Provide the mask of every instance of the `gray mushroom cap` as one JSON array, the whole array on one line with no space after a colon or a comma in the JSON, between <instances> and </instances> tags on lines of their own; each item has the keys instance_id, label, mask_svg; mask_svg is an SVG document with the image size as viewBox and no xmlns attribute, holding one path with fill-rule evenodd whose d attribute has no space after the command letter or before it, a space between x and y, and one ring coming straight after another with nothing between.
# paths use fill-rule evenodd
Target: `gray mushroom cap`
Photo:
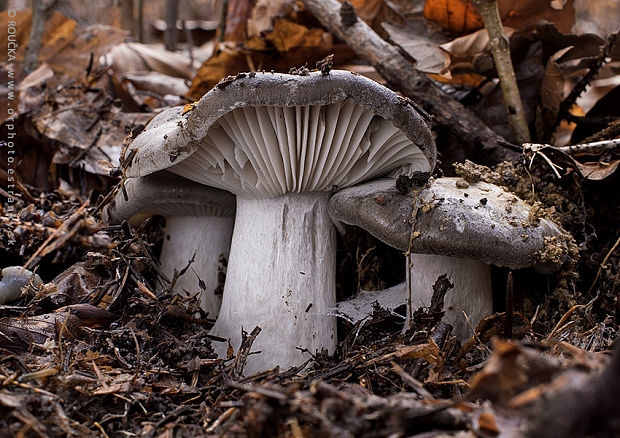
<instances>
[{"instance_id":1,"label":"gray mushroom cap","mask_svg":"<svg viewBox=\"0 0 620 438\"><path fill-rule=\"evenodd\" d=\"M235 212L235 196L223 190L202 185L168 172L162 171L143 177L129 179L124 183L128 197L127 201L121 189L103 211L103 217L104 223L117 224L138 214L170 216L232 216Z\"/></svg>"},{"instance_id":2,"label":"gray mushroom cap","mask_svg":"<svg viewBox=\"0 0 620 438\"><path fill-rule=\"evenodd\" d=\"M371 161L376 157L384 160L376 167L377 177L398 169L400 174L421 171L431 173L436 161L435 146L429 129L410 101L369 79L351 72L331 71L326 77L317 71L305 76L274 73L241 74L230 80L222 82L202 97L188 113L183 115L180 106L159 113L129 147L138 150L127 172L128 176L143 176L160 170L167 169L202 183L255 197L273 196L287 192L311 190L331 190L331 184L345 187L373 176L368 174L375 170ZM319 137L313 137L313 128L317 128L317 116L326 124L333 123L333 117L318 112L317 106L342 104L345 125L348 119L364 126L359 129L351 128L339 137L349 149L341 153L330 151L327 132L323 139L323 152L309 152L312 141L320 145ZM399 145L382 158L366 132L378 128L370 122L379 116L403 137L397 138L386 130L384 140ZM248 112L250 108L271 108L254 114ZM250 152L239 145L255 142ZM186 164L192 154L199 164ZM234 124L239 124L245 132L236 132ZM297 108L296 113L286 113L285 108ZM297 132L291 133L290 126L296 126ZM364 111L373 113L369 117Z\"/></svg>"},{"instance_id":3,"label":"gray mushroom cap","mask_svg":"<svg viewBox=\"0 0 620 438\"><path fill-rule=\"evenodd\" d=\"M413 194L403 195L396 190L393 178L374 181L339 191L330 200L330 214L333 220L363 228L384 242L400 250L407 251L411 245L411 253L433 254L474 259L490 264L514 269L532 267L544 273L550 273L558 269L566 258L568 250L564 240L564 232L548 218L537 218L532 207L514 195L495 185L483 182L470 183L461 178L439 178L418 193L417 216L412 218L413 207L416 203ZM419 235L411 239L413 221ZM553 252L554 256L550 258L548 252Z\"/></svg>"}]
</instances>

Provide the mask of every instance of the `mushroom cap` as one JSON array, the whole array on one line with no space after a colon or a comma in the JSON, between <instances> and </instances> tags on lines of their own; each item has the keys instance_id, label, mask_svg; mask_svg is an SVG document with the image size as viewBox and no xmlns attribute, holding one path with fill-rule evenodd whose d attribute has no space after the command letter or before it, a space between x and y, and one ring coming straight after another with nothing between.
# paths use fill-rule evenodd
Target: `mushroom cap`
<instances>
[{"instance_id":1,"label":"mushroom cap","mask_svg":"<svg viewBox=\"0 0 620 438\"><path fill-rule=\"evenodd\" d=\"M250 198L268 198L291 192L331 190L335 187L346 187L375 176L432 172L436 161L435 145L428 127L409 101L368 78L347 71L331 71L326 77L317 71L305 76L274 73L258 73L242 74L222 82L210 91L184 116L179 108L168 109L157 116L133 142L129 148L138 150L127 172L128 176L142 176L165 169L204 184L225 189Z\"/></svg>"},{"instance_id":2,"label":"mushroom cap","mask_svg":"<svg viewBox=\"0 0 620 438\"><path fill-rule=\"evenodd\" d=\"M117 224L138 214L170 216L233 216L235 211L235 196L228 192L199 184L166 171L162 171L143 177L128 179L125 183L125 189L128 196L126 201L122 190L118 191L116 195L110 202L103 211L103 217L104 223Z\"/></svg>"},{"instance_id":3,"label":"mushroom cap","mask_svg":"<svg viewBox=\"0 0 620 438\"><path fill-rule=\"evenodd\" d=\"M330 199L330 214L333 220L361 227L382 241L400 250L407 251L411 246L411 253L433 254L474 259L488 263L513 269L533 267L544 273L550 273L558 269L567 257L567 245L558 244L555 258L541 257L552 240L563 242L564 232L550 220L545 218L535 218L533 207L498 186L483 182L470 183L461 178L439 178L418 193L418 207L416 217L412 218L413 207L416 203L412 194L404 195L398 192L393 179L381 179L339 191ZM420 235L411 239L412 222Z\"/></svg>"}]
</instances>

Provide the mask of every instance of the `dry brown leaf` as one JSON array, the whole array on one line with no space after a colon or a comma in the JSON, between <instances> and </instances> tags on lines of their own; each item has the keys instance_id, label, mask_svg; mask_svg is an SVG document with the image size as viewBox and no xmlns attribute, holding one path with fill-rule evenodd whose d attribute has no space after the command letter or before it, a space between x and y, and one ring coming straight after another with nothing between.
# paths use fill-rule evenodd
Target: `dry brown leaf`
<instances>
[{"instance_id":1,"label":"dry brown leaf","mask_svg":"<svg viewBox=\"0 0 620 438\"><path fill-rule=\"evenodd\" d=\"M543 42L545 49L545 53L551 54L569 46L571 48L556 60L559 64L575 59L598 56L601 48L605 44L605 39L600 36L590 33L583 34L565 33L560 32L554 24L545 22L537 24L532 32L531 36L536 40Z\"/></svg>"},{"instance_id":2,"label":"dry brown leaf","mask_svg":"<svg viewBox=\"0 0 620 438\"><path fill-rule=\"evenodd\" d=\"M352 4L358 17L359 17L365 21L371 23L379 15L384 4L384 0L350 0L349 2Z\"/></svg>"},{"instance_id":3,"label":"dry brown leaf","mask_svg":"<svg viewBox=\"0 0 620 438\"><path fill-rule=\"evenodd\" d=\"M574 0L566 0L563 5L555 3L551 0L499 0L499 10L502 21L506 26L521 30L531 27L542 21L554 23L559 30L564 33L569 33L574 25L576 20L574 5Z\"/></svg>"},{"instance_id":4,"label":"dry brown leaf","mask_svg":"<svg viewBox=\"0 0 620 438\"><path fill-rule=\"evenodd\" d=\"M331 35L318 28L310 29L302 25L283 19L275 19L273 31L268 33L265 37L265 40L271 42L279 53L287 52L293 49L305 47L315 47L332 46Z\"/></svg>"},{"instance_id":5,"label":"dry brown leaf","mask_svg":"<svg viewBox=\"0 0 620 438\"><path fill-rule=\"evenodd\" d=\"M261 61L257 59L260 55L254 55L249 51L244 52L230 44L222 44L212 57L203 63L193 80L188 95L197 100L223 78L231 74L252 70L252 66L248 65L248 61L255 63L256 68L262 68Z\"/></svg>"},{"instance_id":6,"label":"dry brown leaf","mask_svg":"<svg viewBox=\"0 0 620 438\"><path fill-rule=\"evenodd\" d=\"M273 28L275 18L286 16L290 9L295 6L294 0L258 0L251 11L250 17L247 22L247 32L249 38L261 36L265 32L271 31Z\"/></svg>"},{"instance_id":7,"label":"dry brown leaf","mask_svg":"<svg viewBox=\"0 0 620 438\"><path fill-rule=\"evenodd\" d=\"M316 62L331 54L341 63L347 62L355 56L349 47L339 44L334 46L331 34L319 29L310 29L300 24L280 18L275 20L273 31L267 33L263 38L255 37L249 40L241 47L230 44L221 44L212 57L203 63L194 79L187 96L193 99L197 99L201 97L224 77L242 72L264 70L271 70L279 72L288 72L291 68L306 65L310 68L314 67Z\"/></svg>"},{"instance_id":8,"label":"dry brown leaf","mask_svg":"<svg viewBox=\"0 0 620 438\"><path fill-rule=\"evenodd\" d=\"M447 43L443 44L439 47L448 54L448 60L441 74L450 80L452 74L469 74L476 70L475 65L476 59L483 54L489 51L489 39L488 34L484 28L472 33L455 39ZM505 28L504 31L508 38L513 34L514 30L510 28Z\"/></svg>"},{"instance_id":9,"label":"dry brown leaf","mask_svg":"<svg viewBox=\"0 0 620 438\"><path fill-rule=\"evenodd\" d=\"M557 60L561 58L570 48L564 48L556 53L548 60L542 80L540 102L536 114L536 128L537 138L548 138L549 134L548 130L555 125L561 102L565 83L565 79Z\"/></svg>"},{"instance_id":10,"label":"dry brown leaf","mask_svg":"<svg viewBox=\"0 0 620 438\"><path fill-rule=\"evenodd\" d=\"M528 382L528 377L525 370L517 363L521 352L520 346L514 343L496 340L494 342L494 351L483 370L474 376L471 382L471 386L470 393L478 397L487 397L498 400L507 400L519 391Z\"/></svg>"},{"instance_id":11,"label":"dry brown leaf","mask_svg":"<svg viewBox=\"0 0 620 438\"><path fill-rule=\"evenodd\" d=\"M128 393L131 388L130 382L122 382L124 383L119 383L107 386L108 387L103 387L92 392L93 395L103 395L119 393Z\"/></svg>"},{"instance_id":12,"label":"dry brown leaf","mask_svg":"<svg viewBox=\"0 0 620 438\"><path fill-rule=\"evenodd\" d=\"M482 370L472 377L469 399L487 398L496 403L501 404L508 403L515 395L540 384L549 382L555 373L562 369L562 364L556 357L543 354L536 350L525 347L515 342L509 342L493 338L493 353Z\"/></svg>"},{"instance_id":13,"label":"dry brown leaf","mask_svg":"<svg viewBox=\"0 0 620 438\"><path fill-rule=\"evenodd\" d=\"M427 73L433 73L438 74L443 71L449 63L449 57L445 50L442 50L438 44L425 36L406 28L401 27L388 23L383 23L382 26L388 34L390 39L401 48L415 60L415 68L420 71Z\"/></svg>"},{"instance_id":14,"label":"dry brown leaf","mask_svg":"<svg viewBox=\"0 0 620 438\"><path fill-rule=\"evenodd\" d=\"M477 87L485 78L484 76L479 74L473 73L457 73L447 72L450 74L428 74L429 77L443 83L449 83L457 85L463 85L471 87Z\"/></svg>"},{"instance_id":15,"label":"dry brown leaf","mask_svg":"<svg viewBox=\"0 0 620 438\"><path fill-rule=\"evenodd\" d=\"M78 77L83 76L92 56L96 60L111 48L119 44L127 36L123 31L108 26L96 25L84 30L78 28L76 22L56 11L53 11L46 23L43 42L39 55L39 62L47 62L54 72L65 74L72 77ZM19 47L16 52L17 77L20 73L21 65L28 41L32 18L30 10L17 11L16 17L10 19L16 21L17 37ZM8 20L7 12L3 12L0 16L0 23L6 27ZM0 45L7 46L7 34L0 38ZM6 61L9 53L5 50L0 56L0 61Z\"/></svg>"},{"instance_id":16,"label":"dry brown leaf","mask_svg":"<svg viewBox=\"0 0 620 438\"><path fill-rule=\"evenodd\" d=\"M481 17L472 3L468 0L427 0L425 5L424 16L428 19L438 24L447 30L455 34L460 35L482 28L483 24Z\"/></svg>"},{"instance_id":17,"label":"dry brown leaf","mask_svg":"<svg viewBox=\"0 0 620 438\"><path fill-rule=\"evenodd\" d=\"M440 353L439 347L437 345L433 340L429 338L429 342L424 344L405 346L401 347L394 353L394 357L400 360L423 359L430 363L435 363L439 359Z\"/></svg>"},{"instance_id":18,"label":"dry brown leaf","mask_svg":"<svg viewBox=\"0 0 620 438\"><path fill-rule=\"evenodd\" d=\"M525 29L543 20L554 23L560 31L568 33L575 23L575 11L573 6L574 0L569 0L560 8L550 0L499 0L499 11L504 25L519 30ZM427 0L424 11L425 17L437 23L450 32L460 35L483 28L483 22L477 10L471 0Z\"/></svg>"},{"instance_id":19,"label":"dry brown leaf","mask_svg":"<svg viewBox=\"0 0 620 438\"><path fill-rule=\"evenodd\" d=\"M610 176L616 172L620 164L620 160L614 160L608 163L600 162L591 162L581 163L575 160L576 166L580 173L583 177L589 180L597 181L602 180Z\"/></svg>"}]
</instances>

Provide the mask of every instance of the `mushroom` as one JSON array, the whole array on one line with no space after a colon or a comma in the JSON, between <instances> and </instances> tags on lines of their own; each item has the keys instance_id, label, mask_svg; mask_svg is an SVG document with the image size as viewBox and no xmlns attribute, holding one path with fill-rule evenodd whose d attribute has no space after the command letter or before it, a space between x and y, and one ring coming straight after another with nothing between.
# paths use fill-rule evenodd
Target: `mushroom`
<instances>
[{"instance_id":1,"label":"mushroom","mask_svg":"<svg viewBox=\"0 0 620 438\"><path fill-rule=\"evenodd\" d=\"M472 335L470 325L463 315L464 311L474 327L483 318L493 313L490 265L504 266L513 269L532 267L543 273L550 273L558 269L564 261L568 252L563 231L549 219L537 217L535 208L498 186L484 182L468 182L461 178L439 178L418 192L416 199L412 194L404 195L398 192L393 179L381 179L339 191L330 199L330 214L334 221L359 226L384 242L400 250L411 252L412 266L407 271L412 287L411 293L412 307L430 304L433 283L444 273L455 287L445 296L446 321L453 326L453 332L461 342ZM386 290L374 293L389 296L392 308L406 303L409 293L409 280ZM360 315L359 302L341 302L335 310L358 319ZM359 297L369 304L368 291Z\"/></svg>"},{"instance_id":2,"label":"mushroom","mask_svg":"<svg viewBox=\"0 0 620 438\"><path fill-rule=\"evenodd\" d=\"M299 365L308 357L301 351L334 350L337 342L335 318L324 313L335 304L335 232L327 210L330 191L352 185L377 176L422 173L429 176L435 166L435 148L430 131L412 103L373 81L350 72L332 70L328 75L317 71L305 76L268 73L241 74L223 81L200 100L187 115L157 126L152 132L149 127L129 146L137 152L127 174L136 176L148 174L172 163L170 171L198 182L231 191L237 196L237 210L222 308L212 333L230 339L235 348L239 347L242 328L248 330L260 325L262 331L252 346L263 354L249 356L245 372L251 373L277 365L284 367ZM226 353L226 345L214 346L221 356Z\"/></svg>"},{"instance_id":3,"label":"mushroom","mask_svg":"<svg viewBox=\"0 0 620 438\"><path fill-rule=\"evenodd\" d=\"M10 266L2 269L0 279L0 305L13 301L19 298L21 294L21 289L31 283L37 288L43 284L39 275L28 270L20 266Z\"/></svg>"},{"instance_id":4,"label":"mushroom","mask_svg":"<svg viewBox=\"0 0 620 438\"><path fill-rule=\"evenodd\" d=\"M235 199L233 195L223 190L199 184L166 171L161 171L144 177L128 179L125 183L126 198L121 190L106 207L103 213L104 223L117 224L125 220L141 221L144 217L156 214L165 217L166 223L163 243L160 258L162 272L171 280L175 270L181 271L195 255L191 268L177 279L175 289L191 295L200 291L199 279L203 281L207 289L200 295L200 307L213 318L217 317L221 303L221 286L216 294L220 282L219 275L221 262L220 257L228 257L234 221Z\"/></svg>"}]
</instances>

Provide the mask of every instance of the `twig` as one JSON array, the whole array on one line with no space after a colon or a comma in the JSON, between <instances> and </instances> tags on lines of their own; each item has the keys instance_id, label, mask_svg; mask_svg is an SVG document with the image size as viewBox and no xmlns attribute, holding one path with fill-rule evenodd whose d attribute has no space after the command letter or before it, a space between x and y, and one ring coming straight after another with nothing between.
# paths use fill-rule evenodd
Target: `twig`
<instances>
[{"instance_id":1,"label":"twig","mask_svg":"<svg viewBox=\"0 0 620 438\"><path fill-rule=\"evenodd\" d=\"M551 148L570 155L587 154L598 154L609 151L615 151L616 149L620 149L620 139L615 139L611 140L607 140L581 144L557 147L552 145L539 143L523 143L523 153L527 154L528 152L541 153L540 151L545 148Z\"/></svg>"},{"instance_id":2,"label":"twig","mask_svg":"<svg viewBox=\"0 0 620 438\"><path fill-rule=\"evenodd\" d=\"M32 0L32 20L28 43L26 49L23 61L24 69L27 71L32 71L37 67L39 54L43 43L43 36L46 22L52 9L58 0L53 0L47 3L43 0Z\"/></svg>"},{"instance_id":3,"label":"twig","mask_svg":"<svg viewBox=\"0 0 620 438\"><path fill-rule=\"evenodd\" d=\"M620 236L607 254L600 265L594 280L591 286L588 291L587 295L590 296L602 272L602 271L606 264L609 258L613 252L618 246L620 243Z\"/></svg>"},{"instance_id":4,"label":"twig","mask_svg":"<svg viewBox=\"0 0 620 438\"><path fill-rule=\"evenodd\" d=\"M214 423L206 429L206 433L211 433L217 430L217 428L221 425L227 420L234 414L238 413L239 409L235 407L232 407L228 409L219 417L218 417Z\"/></svg>"},{"instance_id":5,"label":"twig","mask_svg":"<svg viewBox=\"0 0 620 438\"><path fill-rule=\"evenodd\" d=\"M615 151L620 148L620 139L615 139L611 140L606 140L567 146L557 147L559 151L569 154L597 154L602 153L608 151Z\"/></svg>"},{"instance_id":6,"label":"twig","mask_svg":"<svg viewBox=\"0 0 620 438\"><path fill-rule=\"evenodd\" d=\"M221 42L220 43L224 41L224 37L226 30L227 13L228 7L228 0L223 0L221 6L222 9L220 18L220 22L218 28L219 33L218 38L218 42ZM255 70L250 70L253 71Z\"/></svg>"},{"instance_id":7,"label":"twig","mask_svg":"<svg viewBox=\"0 0 620 438\"><path fill-rule=\"evenodd\" d=\"M512 324L513 314L513 278L512 271L509 271L507 280L506 291L506 307L504 325L504 337L507 339L511 339L513 330Z\"/></svg>"},{"instance_id":8,"label":"twig","mask_svg":"<svg viewBox=\"0 0 620 438\"><path fill-rule=\"evenodd\" d=\"M55 230L35 252L28 260L23 266L21 271L22 273L24 269L28 269L30 264L37 258L51 241L58 236L67 228L72 225L79 216L89 204L89 200L87 199L68 219Z\"/></svg>"},{"instance_id":9,"label":"twig","mask_svg":"<svg viewBox=\"0 0 620 438\"><path fill-rule=\"evenodd\" d=\"M420 207L419 194L423 187L421 187L412 189L413 195L413 199L411 203L412 207L412 211L410 217L411 222L412 222L408 249L405 254L407 262L407 277L408 287L407 306L408 318L406 322L406 327L407 329L411 328L413 320L412 297L413 281L411 271L413 268L413 264L411 256L413 241L420 233L419 231L415 231L417 220L417 214Z\"/></svg>"},{"instance_id":10,"label":"twig","mask_svg":"<svg viewBox=\"0 0 620 438\"><path fill-rule=\"evenodd\" d=\"M131 384L132 386L135 385L137 379L141 370L142 365L141 352L140 345L136 335L133 329L130 326L130 331L132 335L136 348L136 370L132 379Z\"/></svg>"},{"instance_id":11,"label":"twig","mask_svg":"<svg viewBox=\"0 0 620 438\"><path fill-rule=\"evenodd\" d=\"M424 400L434 400L434 398L424 387L422 383L406 372L394 361L390 361L390 366L391 364L393 370L403 381L405 383Z\"/></svg>"},{"instance_id":12,"label":"twig","mask_svg":"<svg viewBox=\"0 0 620 438\"><path fill-rule=\"evenodd\" d=\"M564 323L572 313L578 309L586 307L585 305L575 305L564 314L558 322L554 328L545 339L545 341L548 341L554 337L560 330L564 324Z\"/></svg>"},{"instance_id":13,"label":"twig","mask_svg":"<svg viewBox=\"0 0 620 438\"><path fill-rule=\"evenodd\" d=\"M253 343L258 335L261 331L261 327L256 326L249 335L242 329L242 341L237 354L234 361L233 366L233 372L237 375L241 375L246 364L247 360L249 354Z\"/></svg>"},{"instance_id":14,"label":"twig","mask_svg":"<svg viewBox=\"0 0 620 438\"><path fill-rule=\"evenodd\" d=\"M69 162L69 167L73 167L76 163L85 157L88 153L96 144L101 136L103 131L103 127L99 127L95 135L87 147L80 152L74 159Z\"/></svg>"},{"instance_id":15,"label":"twig","mask_svg":"<svg viewBox=\"0 0 620 438\"><path fill-rule=\"evenodd\" d=\"M497 0L472 0L481 15L490 40L490 45L501 87L507 116L514 137L517 142L522 143L530 141L530 136L523 106L518 87L510 53L510 45L508 40L503 31L501 20L498 9Z\"/></svg>"},{"instance_id":16,"label":"twig","mask_svg":"<svg viewBox=\"0 0 620 438\"><path fill-rule=\"evenodd\" d=\"M583 143L589 143L599 141L605 139L612 139L620 137L620 120L617 120L610 123L607 127L584 139L583 138Z\"/></svg>"},{"instance_id":17,"label":"twig","mask_svg":"<svg viewBox=\"0 0 620 438\"><path fill-rule=\"evenodd\" d=\"M536 156L541 156L549 165L559 180L561 176L557 170L563 170L563 168L557 165L550 160L542 151L547 145L528 143L523 143L523 155L528 156L526 155L531 154L530 162L529 163L528 168L531 169L534 160Z\"/></svg>"},{"instance_id":18,"label":"twig","mask_svg":"<svg viewBox=\"0 0 620 438\"><path fill-rule=\"evenodd\" d=\"M357 292L359 293L361 290L362 265L364 261L371 252L376 249L376 245L370 248L363 254L361 258L359 258L359 245L356 252L356 259L358 259L357 266Z\"/></svg>"}]
</instances>

